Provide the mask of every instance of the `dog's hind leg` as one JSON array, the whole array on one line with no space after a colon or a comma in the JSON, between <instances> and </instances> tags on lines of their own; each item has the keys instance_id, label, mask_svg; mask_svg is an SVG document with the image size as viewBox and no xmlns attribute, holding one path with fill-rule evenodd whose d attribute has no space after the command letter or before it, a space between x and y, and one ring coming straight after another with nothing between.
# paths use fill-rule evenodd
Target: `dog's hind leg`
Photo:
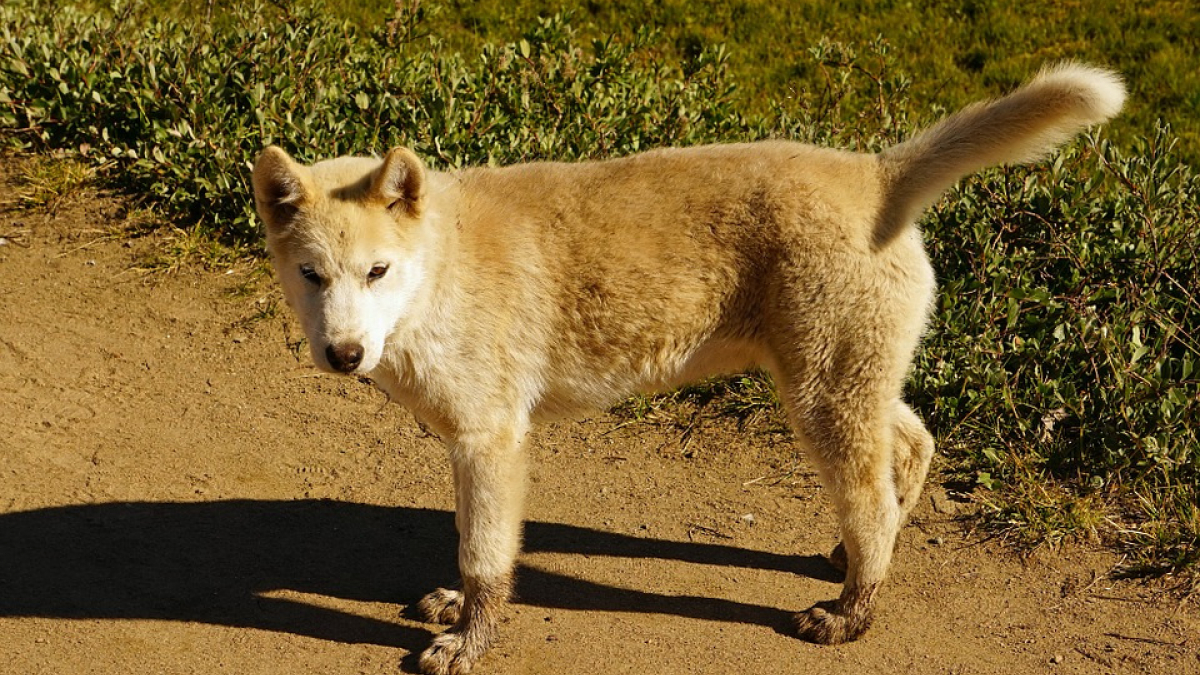
<instances>
[{"instance_id":1,"label":"dog's hind leg","mask_svg":"<svg viewBox=\"0 0 1200 675\"><path fill-rule=\"evenodd\" d=\"M901 526L908 517L920 497L935 449L933 439L916 413L903 401L895 400L892 424L893 432L893 451L892 464L897 497L901 512ZM830 563L839 570L846 572L848 563L845 545L839 543L829 556Z\"/></svg>"},{"instance_id":2,"label":"dog's hind leg","mask_svg":"<svg viewBox=\"0 0 1200 675\"><path fill-rule=\"evenodd\" d=\"M514 562L520 547L522 508L526 479L522 445L527 424L509 426L503 430L460 434L448 444L454 472L456 500L456 523L460 538L458 556L462 585L462 591L439 589L424 598L418 606L428 619L435 621L452 621L454 626L434 638L432 645L420 656L420 668L431 675L463 675L486 652L495 635L501 612L510 595Z\"/></svg>"},{"instance_id":3,"label":"dog's hind leg","mask_svg":"<svg viewBox=\"0 0 1200 675\"><path fill-rule=\"evenodd\" d=\"M801 638L824 644L837 644L858 638L870 626L874 599L886 575L902 517L892 474L892 430L885 415L876 406L825 404L802 416L801 427L813 450L814 460L836 507L848 564L842 593L838 600L820 603L795 616L795 625Z\"/></svg>"},{"instance_id":4,"label":"dog's hind leg","mask_svg":"<svg viewBox=\"0 0 1200 675\"><path fill-rule=\"evenodd\" d=\"M852 321L834 315L807 321L799 311L792 314L801 317L772 347L775 381L795 432L803 442L836 509L846 557L846 574L840 598L818 604L795 616L795 625L800 638L823 644L835 644L857 639L870 627L875 598L887 574L903 515L896 473L904 473L903 490L919 490L919 483L912 486L917 470L898 471L898 446L904 444L914 417L898 414L899 396L910 350L903 324L885 311L892 306L881 301L856 305L874 310L856 312ZM902 460L903 467L915 463Z\"/></svg>"},{"instance_id":5,"label":"dog's hind leg","mask_svg":"<svg viewBox=\"0 0 1200 675\"><path fill-rule=\"evenodd\" d=\"M916 505L924 486L935 448L933 439L921 420L911 408L902 401L896 400L893 420L894 444L893 469L897 495L902 515L902 525Z\"/></svg>"}]
</instances>

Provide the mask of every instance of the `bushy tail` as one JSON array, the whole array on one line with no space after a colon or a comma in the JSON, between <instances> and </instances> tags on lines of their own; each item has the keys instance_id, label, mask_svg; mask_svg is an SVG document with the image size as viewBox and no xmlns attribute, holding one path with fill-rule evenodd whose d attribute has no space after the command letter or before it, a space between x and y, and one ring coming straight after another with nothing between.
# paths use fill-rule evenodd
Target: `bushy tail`
<instances>
[{"instance_id":1,"label":"bushy tail","mask_svg":"<svg viewBox=\"0 0 1200 675\"><path fill-rule=\"evenodd\" d=\"M874 234L875 248L882 247L918 218L920 213L961 177L992 165L1036 161L1087 126L1107 121L1119 112L1125 99L1125 87L1120 77L1111 71L1069 62L1045 69L1026 85L996 100L974 104L939 122L916 137L882 152L879 159L888 183L888 192Z\"/></svg>"}]
</instances>

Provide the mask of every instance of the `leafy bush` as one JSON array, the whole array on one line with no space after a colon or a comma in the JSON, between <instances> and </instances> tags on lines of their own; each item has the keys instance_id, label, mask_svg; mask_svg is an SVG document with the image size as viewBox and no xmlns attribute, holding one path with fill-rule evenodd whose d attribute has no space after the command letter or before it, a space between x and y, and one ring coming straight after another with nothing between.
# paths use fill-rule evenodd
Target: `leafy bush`
<instances>
[{"instance_id":1,"label":"leafy bush","mask_svg":"<svg viewBox=\"0 0 1200 675\"><path fill-rule=\"evenodd\" d=\"M264 145L277 142L304 161L345 153L381 152L393 144L409 145L436 167L620 155L651 147L752 139L772 135L869 150L895 142L915 127L907 101L910 80L897 71L882 40L861 52L824 40L808 51L822 86L771 106L770 118L738 116L724 49L698 47L677 63L663 63L651 48L653 35L642 30L626 41L605 38L583 49L568 20L543 19L515 44L484 47L477 59L465 59L425 36L412 16L370 33L331 18L316 5L240 7L231 19L187 25L142 15L127 5L102 15L35 1L26 7L0 6L0 128L8 145L36 151L68 149L114 183L160 206L178 222L238 244L256 246L260 236L247 187L251 160ZM926 347L918 358L910 389L956 472L978 485L1000 521L1038 540L1091 530L1132 548L1146 569L1194 569L1200 561L1200 419L1200 283L1196 247L1200 226L1200 178L1173 155L1173 134L1162 127L1125 151L1095 136L1037 167L992 170L966 181L930 212L923 225L943 285ZM739 378L714 388L727 402L721 410L744 417L775 404L761 380ZM687 400L703 406L709 395L690 390ZM632 415L645 414L645 400L626 405Z\"/></svg>"},{"instance_id":2,"label":"leafy bush","mask_svg":"<svg viewBox=\"0 0 1200 675\"><path fill-rule=\"evenodd\" d=\"M334 21L315 4L279 11L258 4L237 9L236 20L203 25L143 17L127 4L112 14L89 14L73 7L34 3L31 8L0 7L0 128L8 129L10 142L27 149L72 148L110 168L107 174L135 194L148 195L174 215L235 242L258 242L258 230L247 188L251 161L266 144L280 144L304 161L348 153L378 152L405 143L436 166L622 154L658 145L687 144L746 134L747 127L728 105L733 86L725 77L725 55L721 49L706 50L691 61L687 72L647 60L640 50L651 34L642 31L628 44L612 40L596 41L587 53L573 43L571 27L560 18L542 20L518 44L486 48L476 64L442 51L436 40L407 41L408 33L364 33L349 23Z\"/></svg>"},{"instance_id":3,"label":"leafy bush","mask_svg":"<svg viewBox=\"0 0 1200 675\"><path fill-rule=\"evenodd\" d=\"M730 49L729 69L739 86L736 103L743 112L768 112L783 92L805 92L822 87L826 72L804 56L805 48L827 37L849 44L867 44L880 35L886 36L914 77L914 99L938 102L952 109L1013 87L1046 62L1070 59L1107 65L1127 75L1130 102L1122 116L1105 127L1106 136L1124 143L1149 132L1158 118L1169 120L1180 141L1178 153L1193 166L1200 158L1200 77L1200 17L1193 3L1176 0L1088 0L1085 12L1078 0L1015 3L998 0L933 0L900 3L893 0L839 0L835 2L780 2L776 0L476 0L338 0L328 10L369 29L384 24L398 5L422 33L437 35L455 51L476 55L484 45L517 41L540 16L569 11L584 38L629 32L631 26L656 28L660 33L651 50L682 63L709 46L724 44ZM176 0L139 0L159 15L210 21L214 2L181 3ZM76 0L92 6L105 6L108 0ZM279 5L306 0L270 0Z\"/></svg>"},{"instance_id":4,"label":"leafy bush","mask_svg":"<svg viewBox=\"0 0 1200 675\"><path fill-rule=\"evenodd\" d=\"M1197 260L1199 176L1173 157L1170 131L1164 128L1127 154L1093 137L1089 145L1069 147L1049 165L991 171L964 184L927 219L926 228L942 283L931 336L917 364L911 390L919 408L930 411L945 446L976 471L975 480L989 487L1022 485L1025 490L1053 477L1069 480L1077 489L1032 509L1032 499L999 502L1000 510L1014 525L1037 527L1054 537L1054 520L1079 496L1101 496L1117 507L1098 528L1136 546L1139 561L1172 559L1179 567L1200 561L1200 529L1196 501L1200 472L1200 302L1200 264Z\"/></svg>"}]
</instances>

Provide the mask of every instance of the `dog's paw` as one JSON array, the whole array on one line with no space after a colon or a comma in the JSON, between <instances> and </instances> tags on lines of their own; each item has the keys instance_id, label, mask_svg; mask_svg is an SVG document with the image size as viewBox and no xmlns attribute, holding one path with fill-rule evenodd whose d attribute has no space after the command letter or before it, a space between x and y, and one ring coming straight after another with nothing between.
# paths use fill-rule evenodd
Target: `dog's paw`
<instances>
[{"instance_id":1,"label":"dog's paw","mask_svg":"<svg viewBox=\"0 0 1200 675\"><path fill-rule=\"evenodd\" d=\"M821 602L794 616L794 624L800 638L817 644L834 645L856 640L866 631L870 624L870 615L864 613L846 614L841 612L837 601Z\"/></svg>"},{"instance_id":2,"label":"dog's paw","mask_svg":"<svg viewBox=\"0 0 1200 675\"><path fill-rule=\"evenodd\" d=\"M848 556L844 543L838 543L828 556L828 561L832 567L841 572L846 573L848 566Z\"/></svg>"},{"instance_id":3,"label":"dog's paw","mask_svg":"<svg viewBox=\"0 0 1200 675\"><path fill-rule=\"evenodd\" d=\"M418 602L417 609L424 620L435 623L450 624L458 623L461 613L464 597L462 591L443 588L439 588L425 596Z\"/></svg>"},{"instance_id":4,"label":"dog's paw","mask_svg":"<svg viewBox=\"0 0 1200 675\"><path fill-rule=\"evenodd\" d=\"M474 648L472 642L461 632L452 629L435 637L430 647L420 656L419 663L421 671L428 675L464 675L469 672L477 659L482 654L482 650Z\"/></svg>"}]
</instances>

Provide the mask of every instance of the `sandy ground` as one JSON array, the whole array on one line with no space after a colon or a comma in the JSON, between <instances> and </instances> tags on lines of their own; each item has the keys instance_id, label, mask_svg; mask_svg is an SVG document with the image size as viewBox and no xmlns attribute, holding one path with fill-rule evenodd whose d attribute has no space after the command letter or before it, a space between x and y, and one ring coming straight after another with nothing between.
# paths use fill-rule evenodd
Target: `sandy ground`
<instances>
[{"instance_id":1,"label":"sandy ground","mask_svg":"<svg viewBox=\"0 0 1200 675\"><path fill-rule=\"evenodd\" d=\"M250 675L412 672L416 655L441 628L412 619L411 605L425 592L455 579L452 499L448 463L437 440L422 433L407 413L362 382L317 373L295 344L300 335L269 279L252 280L245 270L145 275L133 270L158 240L103 239L122 209L119 201L88 194L48 210L0 212L0 381L0 674L240 673ZM517 593L494 649L476 670L484 674L631 673L1200 673L1200 614L1141 584L1109 580L1114 555L1079 547L1025 557L966 533L936 479L903 537L875 627L862 641L832 648L806 644L786 635L790 613L838 595L837 575L821 557L837 540L831 509L808 465L785 437L710 419L690 432L600 416L541 428L530 445L532 481ZM0 167L0 202L13 187Z\"/></svg>"}]
</instances>

